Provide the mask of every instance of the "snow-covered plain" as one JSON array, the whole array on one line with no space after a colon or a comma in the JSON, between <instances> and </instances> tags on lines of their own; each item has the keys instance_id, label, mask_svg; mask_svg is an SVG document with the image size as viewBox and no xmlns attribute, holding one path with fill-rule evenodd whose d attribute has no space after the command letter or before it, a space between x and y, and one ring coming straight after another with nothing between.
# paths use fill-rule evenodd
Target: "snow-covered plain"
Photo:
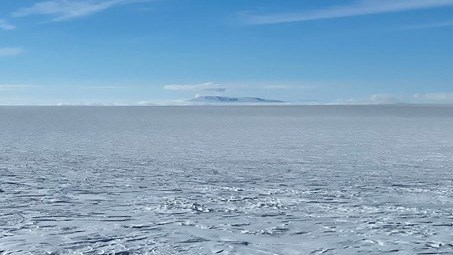
<instances>
[{"instance_id":1,"label":"snow-covered plain","mask_svg":"<svg viewBox=\"0 0 453 255\"><path fill-rule=\"evenodd\" d=\"M0 254L298 254L453 254L453 107L428 106L286 106L238 107L0 107Z\"/></svg>"}]
</instances>

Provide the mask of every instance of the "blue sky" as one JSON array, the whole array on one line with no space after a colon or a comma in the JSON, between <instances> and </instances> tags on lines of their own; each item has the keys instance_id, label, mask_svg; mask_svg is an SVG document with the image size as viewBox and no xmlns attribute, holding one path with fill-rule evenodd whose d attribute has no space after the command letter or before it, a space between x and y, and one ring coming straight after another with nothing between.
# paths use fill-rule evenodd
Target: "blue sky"
<instances>
[{"instance_id":1,"label":"blue sky","mask_svg":"<svg viewBox=\"0 0 453 255\"><path fill-rule=\"evenodd\" d=\"M0 6L0 105L30 104L35 105L76 104L170 104L184 101L197 95L250 96L282 100L294 103L391 103L398 102L421 103L453 103L453 0L247 0L82 0L78 1L62 0L39 1L35 0L1 1Z\"/></svg>"}]
</instances>

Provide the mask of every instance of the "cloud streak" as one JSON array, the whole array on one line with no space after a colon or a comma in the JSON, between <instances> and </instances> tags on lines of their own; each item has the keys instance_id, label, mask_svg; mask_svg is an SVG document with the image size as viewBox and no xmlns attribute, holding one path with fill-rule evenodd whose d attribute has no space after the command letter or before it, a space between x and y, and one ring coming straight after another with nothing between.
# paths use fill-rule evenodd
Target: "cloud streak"
<instances>
[{"instance_id":1,"label":"cloud streak","mask_svg":"<svg viewBox=\"0 0 453 255\"><path fill-rule=\"evenodd\" d=\"M14 47L10 47L6 48L0 48L0 57L4 57L13 56L19 55L23 53L23 49L22 48Z\"/></svg>"},{"instance_id":2,"label":"cloud streak","mask_svg":"<svg viewBox=\"0 0 453 255\"><path fill-rule=\"evenodd\" d=\"M433 23L427 24L416 25L412 26L404 27L401 29L408 29L406 30L415 29L427 29L440 28L449 27L453 27L453 21L448 21L446 22Z\"/></svg>"},{"instance_id":3,"label":"cloud streak","mask_svg":"<svg viewBox=\"0 0 453 255\"><path fill-rule=\"evenodd\" d=\"M0 19L0 29L3 30L13 30L17 27L16 26L11 24L4 20Z\"/></svg>"},{"instance_id":4,"label":"cloud streak","mask_svg":"<svg viewBox=\"0 0 453 255\"><path fill-rule=\"evenodd\" d=\"M246 14L245 17L247 23L254 24L274 24L279 23L302 22L307 21L329 19L350 17L397 12L416 10L437 8L449 6L453 6L453 0L361 0L349 5L334 6L324 9L310 11L289 13L267 14Z\"/></svg>"},{"instance_id":5,"label":"cloud streak","mask_svg":"<svg viewBox=\"0 0 453 255\"><path fill-rule=\"evenodd\" d=\"M414 99L424 102L428 102L445 103L453 103L453 93L451 92L436 92L434 93L428 93L420 94L422 93L415 94L413 95Z\"/></svg>"},{"instance_id":6,"label":"cloud streak","mask_svg":"<svg viewBox=\"0 0 453 255\"><path fill-rule=\"evenodd\" d=\"M0 91L10 91L22 89L33 88L36 86L30 85L25 85L9 84L0 84Z\"/></svg>"},{"instance_id":7,"label":"cloud streak","mask_svg":"<svg viewBox=\"0 0 453 255\"><path fill-rule=\"evenodd\" d=\"M207 83L197 84L190 84L192 85L186 84L173 84L165 85L164 88L165 90L178 91L199 91L220 92L225 92L226 88L221 86L218 84L211 82L205 82Z\"/></svg>"},{"instance_id":8,"label":"cloud streak","mask_svg":"<svg viewBox=\"0 0 453 255\"><path fill-rule=\"evenodd\" d=\"M362 98L337 99L332 102L327 104L351 105L384 105L391 104L408 103L408 101L406 97L400 95L384 94L373 94L368 97Z\"/></svg>"},{"instance_id":9,"label":"cloud streak","mask_svg":"<svg viewBox=\"0 0 453 255\"><path fill-rule=\"evenodd\" d=\"M63 21L85 16L93 15L93 14L101 12L119 5L123 5L128 4L139 2L143 2L143 0L110 0L106 1L92 0L77 1L69 0L50 0L36 3L28 7L20 9L12 14L15 17L24 17L36 15L42 15L53 16L52 21Z\"/></svg>"}]
</instances>

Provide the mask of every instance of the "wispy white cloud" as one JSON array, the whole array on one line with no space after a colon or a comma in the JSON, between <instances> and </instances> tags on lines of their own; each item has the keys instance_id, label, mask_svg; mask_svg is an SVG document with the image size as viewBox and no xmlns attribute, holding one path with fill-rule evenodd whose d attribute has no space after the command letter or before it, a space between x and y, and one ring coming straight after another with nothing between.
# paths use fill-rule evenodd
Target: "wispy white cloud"
<instances>
[{"instance_id":1,"label":"wispy white cloud","mask_svg":"<svg viewBox=\"0 0 453 255\"><path fill-rule=\"evenodd\" d=\"M86 85L88 86L74 85L70 85L68 86L64 86L68 88L85 89L93 89L106 90L110 90L134 88L131 86L126 86L108 85L92 86Z\"/></svg>"},{"instance_id":2,"label":"wispy white cloud","mask_svg":"<svg viewBox=\"0 0 453 255\"><path fill-rule=\"evenodd\" d=\"M0 48L0 57L13 56L19 55L23 53L23 49L18 47L9 47L5 48Z\"/></svg>"},{"instance_id":3,"label":"wispy white cloud","mask_svg":"<svg viewBox=\"0 0 453 255\"><path fill-rule=\"evenodd\" d=\"M262 85L260 84L256 84L255 86L256 88L260 88L268 90L280 90L299 89L312 89L319 88L320 84L301 82L292 82L290 83L270 83Z\"/></svg>"},{"instance_id":4,"label":"wispy white cloud","mask_svg":"<svg viewBox=\"0 0 453 255\"><path fill-rule=\"evenodd\" d=\"M281 85L275 84L277 85L266 85L265 84L264 89L277 90L283 90L292 88L288 85Z\"/></svg>"},{"instance_id":5,"label":"wispy white cloud","mask_svg":"<svg viewBox=\"0 0 453 255\"><path fill-rule=\"evenodd\" d=\"M245 17L248 23L255 24L271 24L278 23L299 22L315 20L339 18L377 14L406 11L424 9L437 8L449 6L453 6L453 0L359 0L352 4L337 6L333 6L325 9L287 13L269 14L245 14Z\"/></svg>"},{"instance_id":6,"label":"wispy white cloud","mask_svg":"<svg viewBox=\"0 0 453 255\"><path fill-rule=\"evenodd\" d=\"M234 90L281 90L314 89L327 85L327 84L323 83L306 81L271 81L249 80L241 80L243 81L238 81L222 82L222 86L227 87L229 91Z\"/></svg>"},{"instance_id":7,"label":"wispy white cloud","mask_svg":"<svg viewBox=\"0 0 453 255\"><path fill-rule=\"evenodd\" d=\"M422 102L431 103L453 103L453 92L436 92L434 93L418 93L413 95L413 98L418 101Z\"/></svg>"},{"instance_id":8,"label":"wispy white cloud","mask_svg":"<svg viewBox=\"0 0 453 255\"><path fill-rule=\"evenodd\" d=\"M416 25L403 27L402 29L427 29L436 28L449 27L453 27L453 21L448 21L444 22L432 23Z\"/></svg>"},{"instance_id":9,"label":"wispy white cloud","mask_svg":"<svg viewBox=\"0 0 453 255\"><path fill-rule=\"evenodd\" d=\"M0 84L0 91L11 90L15 90L33 88L54 89L59 88L72 89L83 90L81 89L92 90L116 90L127 89L136 88L138 87L128 86L106 85L93 86L89 85L84 85L86 86L80 85L40 85L18 84Z\"/></svg>"},{"instance_id":10,"label":"wispy white cloud","mask_svg":"<svg viewBox=\"0 0 453 255\"><path fill-rule=\"evenodd\" d=\"M226 88L220 85L213 82L205 82L207 83L197 84L173 84L165 85L164 88L165 90L180 91L200 91L221 92L225 92Z\"/></svg>"},{"instance_id":11,"label":"wispy white cloud","mask_svg":"<svg viewBox=\"0 0 453 255\"><path fill-rule=\"evenodd\" d=\"M7 91L23 89L32 88L37 86L29 85L12 84L0 84L0 91Z\"/></svg>"},{"instance_id":12,"label":"wispy white cloud","mask_svg":"<svg viewBox=\"0 0 453 255\"><path fill-rule=\"evenodd\" d=\"M367 97L358 98L342 99L335 100L331 104L361 105L373 105L396 104L453 104L453 92L433 92L431 93L417 93L412 95L404 94L374 94Z\"/></svg>"},{"instance_id":13,"label":"wispy white cloud","mask_svg":"<svg viewBox=\"0 0 453 255\"><path fill-rule=\"evenodd\" d=\"M133 3L147 1L145 0L83 0L79 1L69 0L50 0L36 3L28 7L23 8L13 13L13 17L23 17L35 15L44 15L53 16L52 21L63 21L75 18L92 15L116 6L121 5Z\"/></svg>"},{"instance_id":14,"label":"wispy white cloud","mask_svg":"<svg viewBox=\"0 0 453 255\"><path fill-rule=\"evenodd\" d=\"M372 104L392 104L401 103L402 101L402 99L396 95L388 94L374 94L370 96L369 101Z\"/></svg>"},{"instance_id":15,"label":"wispy white cloud","mask_svg":"<svg viewBox=\"0 0 453 255\"><path fill-rule=\"evenodd\" d=\"M16 26L6 21L7 20L0 19L0 29L3 30L13 30L17 27Z\"/></svg>"},{"instance_id":16,"label":"wispy white cloud","mask_svg":"<svg viewBox=\"0 0 453 255\"><path fill-rule=\"evenodd\" d=\"M407 99L404 96L388 94L374 94L364 98L358 98L340 99L336 100L330 104L353 105L379 105L390 104L407 103Z\"/></svg>"}]
</instances>

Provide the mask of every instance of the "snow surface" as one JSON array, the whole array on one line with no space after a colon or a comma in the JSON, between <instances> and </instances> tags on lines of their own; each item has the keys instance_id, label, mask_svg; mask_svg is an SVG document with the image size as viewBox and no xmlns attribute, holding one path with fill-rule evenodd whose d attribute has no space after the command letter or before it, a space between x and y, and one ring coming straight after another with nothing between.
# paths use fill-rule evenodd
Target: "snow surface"
<instances>
[{"instance_id":1,"label":"snow surface","mask_svg":"<svg viewBox=\"0 0 453 255\"><path fill-rule=\"evenodd\" d=\"M317 254L453 254L453 107L381 106L270 106L259 107L0 107L0 254Z\"/></svg>"}]
</instances>

